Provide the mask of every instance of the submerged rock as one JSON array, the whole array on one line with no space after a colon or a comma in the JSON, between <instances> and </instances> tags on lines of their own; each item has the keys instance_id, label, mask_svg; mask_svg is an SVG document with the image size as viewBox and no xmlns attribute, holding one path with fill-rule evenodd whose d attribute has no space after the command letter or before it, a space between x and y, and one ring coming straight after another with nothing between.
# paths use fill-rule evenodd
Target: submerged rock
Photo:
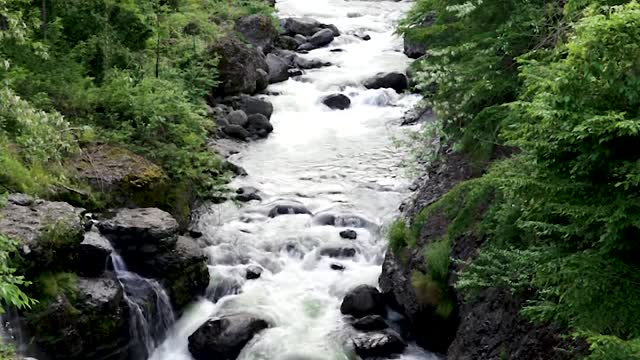
<instances>
[{"instance_id":1,"label":"submerged rock","mask_svg":"<svg viewBox=\"0 0 640 360\"><path fill-rule=\"evenodd\" d=\"M246 279L249 280L254 280L260 278L264 270L259 266L255 265L251 265L247 267L246 272Z\"/></svg>"},{"instance_id":2,"label":"submerged rock","mask_svg":"<svg viewBox=\"0 0 640 360\"><path fill-rule=\"evenodd\" d=\"M340 237L344 239L354 240L357 239L357 232L354 230L349 229L340 232Z\"/></svg>"},{"instance_id":3,"label":"submerged rock","mask_svg":"<svg viewBox=\"0 0 640 360\"><path fill-rule=\"evenodd\" d=\"M189 351L196 360L209 360L213 359L228 360L235 360L242 350L251 339L261 331L269 327L269 325L266 321L248 314L238 314L223 317L219 319L213 319L208 321L199 328L189 338Z\"/></svg>"},{"instance_id":4,"label":"submerged rock","mask_svg":"<svg viewBox=\"0 0 640 360\"><path fill-rule=\"evenodd\" d=\"M305 207L301 203L293 202L284 202L274 206L269 212L269 217L275 217L283 215L306 214L313 214Z\"/></svg>"},{"instance_id":5,"label":"submerged rock","mask_svg":"<svg viewBox=\"0 0 640 360\"><path fill-rule=\"evenodd\" d=\"M336 109L343 110L348 109L351 105L351 101L346 95L340 94L333 94L325 97L320 101L327 106L332 109Z\"/></svg>"},{"instance_id":6,"label":"submerged rock","mask_svg":"<svg viewBox=\"0 0 640 360\"><path fill-rule=\"evenodd\" d=\"M382 294L374 287L366 285L361 285L349 291L343 300L340 310L342 314L349 315L360 318L370 315L383 315L385 312L385 306Z\"/></svg>"},{"instance_id":7,"label":"submerged rock","mask_svg":"<svg viewBox=\"0 0 640 360\"><path fill-rule=\"evenodd\" d=\"M360 334L353 336L352 339L357 354L364 359L386 357L396 354L402 353L407 346L400 336L391 331L383 331L385 332L380 332Z\"/></svg>"},{"instance_id":8,"label":"submerged rock","mask_svg":"<svg viewBox=\"0 0 640 360\"><path fill-rule=\"evenodd\" d=\"M319 255L334 258L350 258L355 256L357 252L355 248L349 247L329 247L320 249Z\"/></svg>"}]
</instances>

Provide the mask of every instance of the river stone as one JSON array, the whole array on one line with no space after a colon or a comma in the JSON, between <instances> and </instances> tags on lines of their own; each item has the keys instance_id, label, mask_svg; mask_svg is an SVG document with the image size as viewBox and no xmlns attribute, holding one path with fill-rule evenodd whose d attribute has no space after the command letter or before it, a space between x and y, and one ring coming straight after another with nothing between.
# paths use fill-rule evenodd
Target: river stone
<instances>
[{"instance_id":1,"label":"river stone","mask_svg":"<svg viewBox=\"0 0 640 360\"><path fill-rule=\"evenodd\" d=\"M176 220L168 213L162 210L155 208L140 208L136 209L120 209L110 218L102 220L97 225L101 233L111 240L115 244L116 248L120 247L130 249L133 247L142 247L148 244L160 247L173 248L177 242L178 224Z\"/></svg>"},{"instance_id":2,"label":"river stone","mask_svg":"<svg viewBox=\"0 0 640 360\"><path fill-rule=\"evenodd\" d=\"M352 323L353 328L358 330L367 332L372 331L383 330L389 328L389 326L381 315L369 315L362 318L357 319L354 321Z\"/></svg>"},{"instance_id":3,"label":"river stone","mask_svg":"<svg viewBox=\"0 0 640 360\"><path fill-rule=\"evenodd\" d=\"M268 71L264 69L257 69L256 72L256 91L259 92L264 90L268 87L269 83L269 80Z\"/></svg>"},{"instance_id":4,"label":"river stone","mask_svg":"<svg viewBox=\"0 0 640 360\"><path fill-rule=\"evenodd\" d=\"M274 41L278 34L278 32L275 26L273 26L271 18L269 16L261 14L253 14L241 18L236 22L235 29L241 34L244 39L257 48L262 48L265 52L269 52L271 49Z\"/></svg>"},{"instance_id":5,"label":"river stone","mask_svg":"<svg viewBox=\"0 0 640 360\"><path fill-rule=\"evenodd\" d=\"M229 124L238 125L242 127L243 127L247 124L248 118L247 120L247 115L244 111L240 110L234 110L228 114L226 118Z\"/></svg>"},{"instance_id":6,"label":"river stone","mask_svg":"<svg viewBox=\"0 0 640 360\"><path fill-rule=\"evenodd\" d=\"M294 37L294 39L299 43L297 44L301 45L307 42L308 40L309 39L305 36L300 34L296 34Z\"/></svg>"},{"instance_id":7,"label":"river stone","mask_svg":"<svg viewBox=\"0 0 640 360\"><path fill-rule=\"evenodd\" d=\"M246 274L245 276L247 280L254 280L260 278L264 270L260 266L254 265L249 265L246 269Z\"/></svg>"},{"instance_id":8,"label":"river stone","mask_svg":"<svg viewBox=\"0 0 640 360\"><path fill-rule=\"evenodd\" d=\"M104 237L96 231L92 231L84 233L84 239L79 245L77 251L77 273L83 276L96 277L102 274L106 269L113 251L113 248L108 239Z\"/></svg>"},{"instance_id":9,"label":"river stone","mask_svg":"<svg viewBox=\"0 0 640 360\"><path fill-rule=\"evenodd\" d=\"M214 91L217 95L233 95L241 93L252 94L260 90L259 85L260 81L258 71L260 69L268 72L269 69L263 55L260 50L248 46L234 36L225 36L215 41L211 48L211 53L217 55L219 60L218 67L218 73L220 84Z\"/></svg>"},{"instance_id":10,"label":"river stone","mask_svg":"<svg viewBox=\"0 0 640 360\"><path fill-rule=\"evenodd\" d=\"M340 94L333 94L324 97L321 101L322 103L331 109L335 109L342 110L348 109L351 105L351 101L346 95Z\"/></svg>"},{"instance_id":11,"label":"river stone","mask_svg":"<svg viewBox=\"0 0 640 360\"><path fill-rule=\"evenodd\" d=\"M225 98L223 101L227 104L231 106L235 109L241 110L245 112L248 116L254 114L261 114L270 119L272 115L273 111L273 105L269 101L256 97L249 96L245 95L240 95L242 96L237 96Z\"/></svg>"},{"instance_id":12,"label":"river stone","mask_svg":"<svg viewBox=\"0 0 640 360\"><path fill-rule=\"evenodd\" d=\"M236 195L235 199L242 202L248 202L254 200L260 201L262 199L257 188L253 187L242 187L236 190Z\"/></svg>"},{"instance_id":13,"label":"river stone","mask_svg":"<svg viewBox=\"0 0 640 360\"><path fill-rule=\"evenodd\" d=\"M306 36L312 36L321 29L321 24L317 21L313 19L309 18L287 18L284 23L284 28L288 33L293 34L298 34Z\"/></svg>"},{"instance_id":14,"label":"river stone","mask_svg":"<svg viewBox=\"0 0 640 360\"><path fill-rule=\"evenodd\" d=\"M315 59L309 60L302 57L296 56L295 55L294 62L294 66L298 67L302 69L314 69L332 65L330 64L332 63L321 61L323 60Z\"/></svg>"},{"instance_id":15,"label":"river stone","mask_svg":"<svg viewBox=\"0 0 640 360\"><path fill-rule=\"evenodd\" d=\"M209 288L206 291L205 297L209 300L215 303L222 298L229 295L235 295L241 293L242 287L242 283L237 279L233 277L227 276L222 276L218 274L213 275Z\"/></svg>"},{"instance_id":16,"label":"river stone","mask_svg":"<svg viewBox=\"0 0 640 360\"><path fill-rule=\"evenodd\" d=\"M330 266L331 269L337 271L343 271L345 270L345 266L341 264L333 263Z\"/></svg>"},{"instance_id":17,"label":"river stone","mask_svg":"<svg viewBox=\"0 0 640 360\"><path fill-rule=\"evenodd\" d=\"M321 47L327 45L333 41L334 39L334 34L332 30L330 29L323 29L313 34L309 39L309 43L310 43L316 47Z\"/></svg>"},{"instance_id":18,"label":"river stone","mask_svg":"<svg viewBox=\"0 0 640 360\"><path fill-rule=\"evenodd\" d=\"M244 177L248 175L247 171L242 167L230 161L226 160L222 163L221 169L225 171L228 171L239 177Z\"/></svg>"},{"instance_id":19,"label":"river stone","mask_svg":"<svg viewBox=\"0 0 640 360\"><path fill-rule=\"evenodd\" d=\"M380 332L360 334L353 336L352 339L357 354L363 359L374 358L386 358L395 354L402 353L407 346L400 336L391 331L383 331L385 332Z\"/></svg>"},{"instance_id":20,"label":"river stone","mask_svg":"<svg viewBox=\"0 0 640 360\"><path fill-rule=\"evenodd\" d=\"M397 93L401 93L408 88L408 80L406 75L398 72L392 72L390 73L380 73L373 77L367 80L362 84L368 89L372 89L389 88L394 89Z\"/></svg>"},{"instance_id":21,"label":"river stone","mask_svg":"<svg viewBox=\"0 0 640 360\"><path fill-rule=\"evenodd\" d=\"M352 240L356 240L357 238L357 232L354 230L349 229L347 230L341 231L339 234L341 238L346 239Z\"/></svg>"},{"instance_id":22,"label":"river stone","mask_svg":"<svg viewBox=\"0 0 640 360\"><path fill-rule=\"evenodd\" d=\"M286 81L289 77L288 71L289 67L285 60L271 53L266 56L266 62L268 66L269 84Z\"/></svg>"},{"instance_id":23,"label":"river stone","mask_svg":"<svg viewBox=\"0 0 640 360\"><path fill-rule=\"evenodd\" d=\"M230 137L236 139L241 140L245 140L251 136L251 134L242 126L233 124L229 124L231 125L228 125L223 128L223 132Z\"/></svg>"},{"instance_id":24,"label":"river stone","mask_svg":"<svg viewBox=\"0 0 640 360\"><path fill-rule=\"evenodd\" d=\"M34 345L44 352L53 360L79 360L92 359L121 360L131 358L129 343L131 339L128 325L129 311L120 284L113 278L78 278L73 283L73 296L68 296L63 290L53 299L44 300L38 306L31 310L26 310L25 321L28 332L32 337L25 340Z\"/></svg>"},{"instance_id":25,"label":"river stone","mask_svg":"<svg viewBox=\"0 0 640 360\"><path fill-rule=\"evenodd\" d=\"M283 202L283 203L275 205L269 212L268 216L273 218L282 215L307 214L311 215L312 213L303 205L299 203L295 202Z\"/></svg>"},{"instance_id":26,"label":"river stone","mask_svg":"<svg viewBox=\"0 0 640 360\"><path fill-rule=\"evenodd\" d=\"M357 252L355 248L349 247L328 247L320 249L319 255L334 258L351 258L355 256Z\"/></svg>"},{"instance_id":27,"label":"river stone","mask_svg":"<svg viewBox=\"0 0 640 360\"><path fill-rule=\"evenodd\" d=\"M285 35L282 35L277 39L276 44L279 47L283 49L290 50L294 50L298 48L303 42L300 42L293 37Z\"/></svg>"},{"instance_id":28,"label":"river stone","mask_svg":"<svg viewBox=\"0 0 640 360\"><path fill-rule=\"evenodd\" d=\"M338 37L341 36L341 32L340 31L335 25L331 24L328 24L324 25L324 24L320 27L331 30L334 37Z\"/></svg>"},{"instance_id":29,"label":"river stone","mask_svg":"<svg viewBox=\"0 0 640 360\"><path fill-rule=\"evenodd\" d=\"M250 135L260 138L265 138L273 131L273 127L270 122L268 118L261 114L251 114L248 118L247 130L252 134Z\"/></svg>"},{"instance_id":30,"label":"river stone","mask_svg":"<svg viewBox=\"0 0 640 360\"><path fill-rule=\"evenodd\" d=\"M349 315L360 318L370 315L383 315L385 312L385 306L382 294L374 287L366 285L361 285L349 291L343 300L340 310L342 314Z\"/></svg>"},{"instance_id":31,"label":"river stone","mask_svg":"<svg viewBox=\"0 0 640 360\"><path fill-rule=\"evenodd\" d=\"M235 360L246 345L253 337L261 331L269 327L269 325L266 321L248 314L238 314L221 317L223 318L209 320L194 332L188 339L189 343L188 347L190 352L196 360L210 360L214 359L225 360Z\"/></svg>"},{"instance_id":32,"label":"river stone","mask_svg":"<svg viewBox=\"0 0 640 360\"><path fill-rule=\"evenodd\" d=\"M358 34L355 34L356 37L364 41L368 41L371 40L371 36L368 34L356 33Z\"/></svg>"},{"instance_id":33,"label":"river stone","mask_svg":"<svg viewBox=\"0 0 640 360\"><path fill-rule=\"evenodd\" d=\"M376 232L379 228L379 226L371 221L364 218L358 215L352 214L335 214L326 212L318 214L314 217L313 222L316 225L327 225L341 227L361 228L365 228Z\"/></svg>"},{"instance_id":34,"label":"river stone","mask_svg":"<svg viewBox=\"0 0 640 360\"><path fill-rule=\"evenodd\" d=\"M316 46L308 42L299 46L297 50L298 52L303 53L313 50L317 48Z\"/></svg>"}]
</instances>

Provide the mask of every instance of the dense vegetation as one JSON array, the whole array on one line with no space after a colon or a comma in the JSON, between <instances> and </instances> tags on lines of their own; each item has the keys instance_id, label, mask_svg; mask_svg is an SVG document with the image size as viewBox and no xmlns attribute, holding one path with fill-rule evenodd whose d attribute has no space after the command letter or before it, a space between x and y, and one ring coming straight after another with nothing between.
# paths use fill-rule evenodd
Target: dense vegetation
<instances>
[{"instance_id":1,"label":"dense vegetation","mask_svg":"<svg viewBox=\"0 0 640 360\"><path fill-rule=\"evenodd\" d=\"M156 205L174 213L195 197L206 197L218 188L225 178L218 159L207 149L206 141L214 126L214 120L208 116L205 97L217 83L217 58L209 49L218 37L233 30L233 22L242 16L258 13L270 13L273 9L263 0L73 0L66 1L33 0L0 0L0 195L19 192L50 199L63 199L91 209L111 206L109 197L75 178L72 171L77 158L94 145L103 144L135 153L158 165L167 181L166 192L156 192ZM30 284L9 265L9 257L18 244L11 239L0 235L0 310L7 306L25 307L36 304L20 290Z\"/></svg>"},{"instance_id":2,"label":"dense vegetation","mask_svg":"<svg viewBox=\"0 0 640 360\"><path fill-rule=\"evenodd\" d=\"M456 287L472 296L479 289L489 287L507 288L527 300L522 312L534 321L552 320L566 327L571 334L589 339L592 348L588 359L640 359L640 263L637 255L640 248L640 21L640 5L635 1L611 0L568 0L564 1L520 0L419 0L400 28L409 39L428 44L429 53L415 64L419 89L423 90L442 121L442 131L456 150L466 153L484 173L479 178L463 183L413 221L413 231L396 224L392 240L394 248L413 245L415 232L434 209L444 209L451 222L449 234L428 262L449 265L439 254L448 249L447 241L471 234L485 240L479 255L464 271Z\"/></svg>"}]
</instances>

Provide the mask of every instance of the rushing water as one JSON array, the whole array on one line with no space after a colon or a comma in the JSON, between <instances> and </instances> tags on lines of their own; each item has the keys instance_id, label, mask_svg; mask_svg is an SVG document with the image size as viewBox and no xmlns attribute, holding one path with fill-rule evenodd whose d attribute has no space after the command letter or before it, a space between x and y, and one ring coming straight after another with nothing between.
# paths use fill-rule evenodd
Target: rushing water
<instances>
[{"instance_id":1,"label":"rushing water","mask_svg":"<svg viewBox=\"0 0 640 360\"><path fill-rule=\"evenodd\" d=\"M351 356L345 346L347 324L338 309L347 290L362 284L376 285L386 245L382 230L396 214L398 206L407 195L409 182L399 164L404 154L394 144L393 138L401 136L400 117L420 99L413 95L398 95L391 89L367 90L359 83L378 72L404 71L410 62L402 53L402 40L393 34L396 22L411 6L411 2L322 0L279 0L277 7L281 17L308 16L325 23L334 24L344 33L327 48L319 49L303 56L331 62L333 66L306 72L301 78L270 86L269 92L280 94L268 97L275 109L272 120L275 130L268 139L252 144L231 159L246 168L250 176L234 180L233 186L255 186L263 192L263 200L238 208L230 203L212 207L198 224L206 242L212 276L210 298L219 301L202 300L192 306L175 325L170 336L151 358L155 360L190 360L187 337L210 317L239 312L255 313L275 325L259 334L241 353L240 360L318 359L327 360L347 359ZM341 91L352 99L352 107L344 111L331 111L319 102L321 96ZM287 215L270 218L267 212L284 201L301 203L315 215ZM349 259L333 259L319 255L320 250L333 246L349 246L357 249L357 256ZM246 267L257 264L266 269L259 280L244 280ZM436 359L431 355L410 346L401 359ZM348 228L354 228L358 234L357 240L342 240L338 233ZM336 226L321 225L328 214L338 217ZM371 35L371 41L361 41L354 33L365 33ZM344 271L331 270L336 263L345 266ZM339 47L344 52L330 52Z\"/></svg>"},{"instance_id":2,"label":"rushing water","mask_svg":"<svg viewBox=\"0 0 640 360\"><path fill-rule=\"evenodd\" d=\"M128 270L122 257L114 253L111 256L114 272L124 291L124 297L129 306L131 339L135 349L136 357L144 358L151 354L163 339L175 322L175 318L168 295L157 281L142 277Z\"/></svg>"}]
</instances>

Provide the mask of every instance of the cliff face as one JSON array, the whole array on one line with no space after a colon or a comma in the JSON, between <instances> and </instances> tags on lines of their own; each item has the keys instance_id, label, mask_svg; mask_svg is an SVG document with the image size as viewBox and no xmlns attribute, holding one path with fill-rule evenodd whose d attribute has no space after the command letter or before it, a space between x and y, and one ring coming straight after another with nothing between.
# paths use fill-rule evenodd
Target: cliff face
<instances>
[{"instance_id":1,"label":"cliff face","mask_svg":"<svg viewBox=\"0 0 640 360\"><path fill-rule=\"evenodd\" d=\"M448 316L439 315L433 302L425 301L420 282L416 280L416 274L428 273L425 252L430 244L440 239L446 234L449 223L445 215L439 210L429 215L419 231L414 246L408 246L396 252L388 251L379 282L380 288L387 298L407 319L410 335L422 346L433 351L446 354L446 358L452 360L499 360L510 359L527 360L542 359L565 360L576 359L587 350L584 342L565 339L566 330L552 324L534 324L520 315L523 300L502 289L491 288L483 290L474 299L466 299L454 287L461 262L473 259L483 241L472 234L466 234L451 240L451 249L449 273L441 292L448 293L453 303L453 308ZM479 172L473 170L470 161L462 155L449 152L427 169L427 175L411 204L404 209L404 216L412 220L423 209L436 202L457 184L475 177ZM483 215L481 205L477 216Z\"/></svg>"}]
</instances>

